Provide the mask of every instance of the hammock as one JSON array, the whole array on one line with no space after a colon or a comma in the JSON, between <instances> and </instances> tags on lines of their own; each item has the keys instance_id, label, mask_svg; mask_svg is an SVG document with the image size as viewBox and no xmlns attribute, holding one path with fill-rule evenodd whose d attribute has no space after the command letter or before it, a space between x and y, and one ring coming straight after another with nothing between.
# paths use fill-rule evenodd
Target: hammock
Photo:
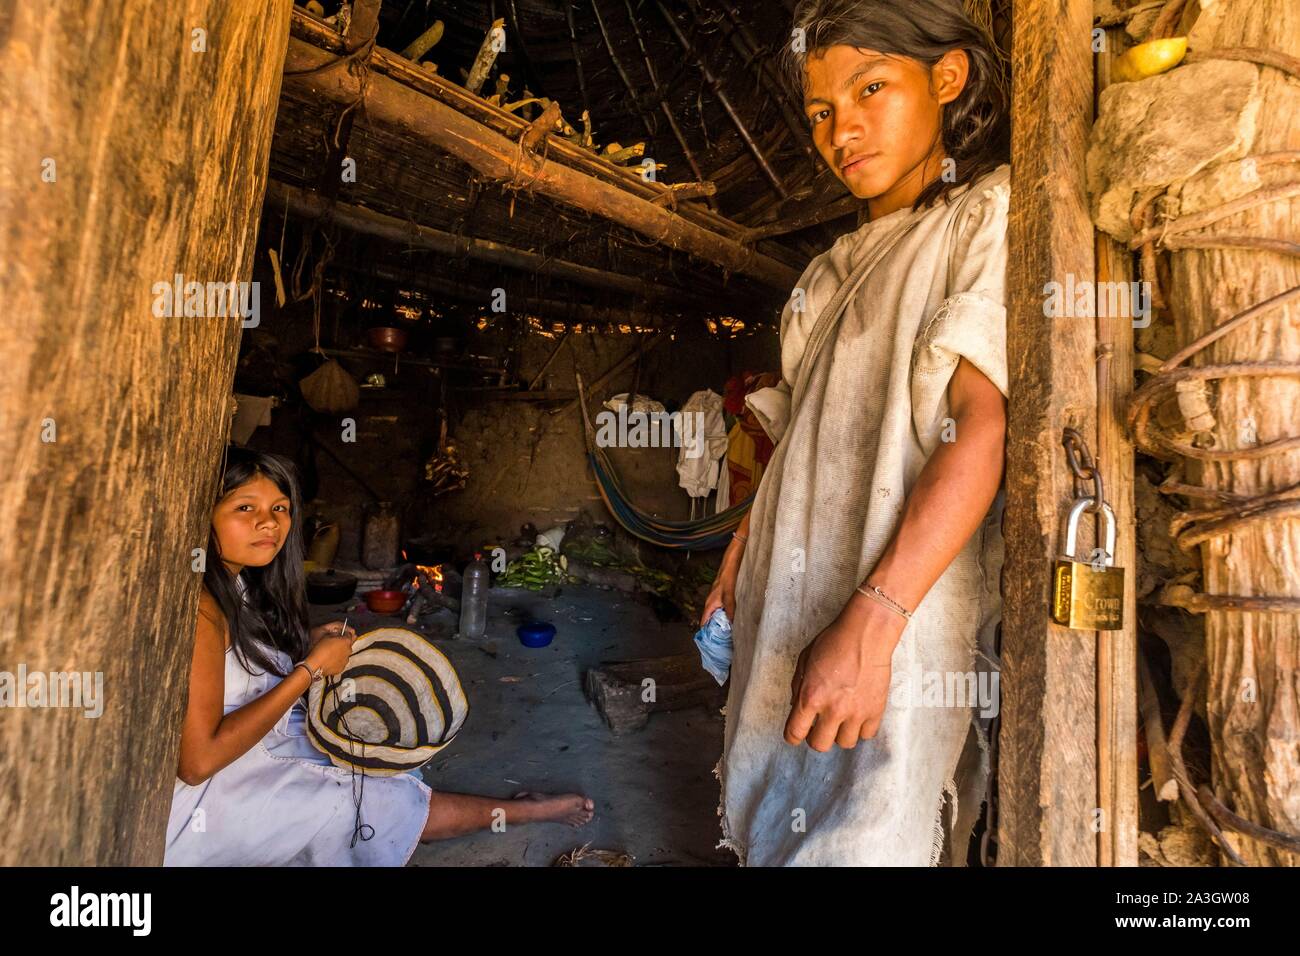
<instances>
[{"instance_id":1,"label":"hammock","mask_svg":"<svg viewBox=\"0 0 1300 956\"><path fill-rule=\"evenodd\" d=\"M753 502L753 494L722 512L695 520L675 521L660 519L641 510L629 501L605 452L595 444L581 377L578 375L578 390L584 424L584 433L588 451L587 457L592 469L600 495L610 513L627 532L640 539L665 548L692 551L722 548L728 544L732 532L738 525Z\"/></svg>"}]
</instances>

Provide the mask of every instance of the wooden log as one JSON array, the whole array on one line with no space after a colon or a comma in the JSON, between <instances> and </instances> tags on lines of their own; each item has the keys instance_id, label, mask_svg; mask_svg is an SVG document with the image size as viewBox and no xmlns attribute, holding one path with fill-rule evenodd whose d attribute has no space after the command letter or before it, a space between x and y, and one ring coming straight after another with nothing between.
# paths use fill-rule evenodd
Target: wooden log
<instances>
[{"instance_id":1,"label":"wooden log","mask_svg":"<svg viewBox=\"0 0 1300 956\"><path fill-rule=\"evenodd\" d=\"M527 125L527 121L506 112L482 98L469 93L461 86L443 77L426 73L403 57L382 48L375 48L368 61L370 69L423 94L434 98L467 116L512 139L517 139ZM618 185L623 189L644 198L653 198L662 194L667 188L664 184L643 179L637 172L603 163L580 145L557 141L551 144L551 157L600 180ZM337 55L345 51L343 39L333 30L295 6L291 21L292 35L314 47ZM743 234L743 227L697 204L684 204L678 211L682 216L714 232L734 238ZM776 148L787 133L784 127L777 127L775 138L765 148ZM778 246L769 243L769 248L779 255L785 252ZM745 161L737 167L737 171L752 162L745 153ZM721 182L721 176L716 173L708 178Z\"/></svg>"},{"instance_id":2,"label":"wooden log","mask_svg":"<svg viewBox=\"0 0 1300 956\"><path fill-rule=\"evenodd\" d=\"M661 299L669 291L645 280L534 253L493 241L458 235L431 227L419 225L362 207L341 203L330 203L316 193L272 180L267 191L267 202L303 218L327 219L353 231L453 256L467 255L476 259L551 276L598 288L615 290Z\"/></svg>"},{"instance_id":3,"label":"wooden log","mask_svg":"<svg viewBox=\"0 0 1300 956\"><path fill-rule=\"evenodd\" d=\"M464 86L469 92L477 94L486 80L499 52L503 48L504 32L504 19L499 18L493 21L481 44Z\"/></svg>"},{"instance_id":4,"label":"wooden log","mask_svg":"<svg viewBox=\"0 0 1300 956\"><path fill-rule=\"evenodd\" d=\"M349 47L356 49L373 40L377 37L379 26L379 14L382 0L355 0L352 6L351 14L346 33Z\"/></svg>"},{"instance_id":5,"label":"wooden log","mask_svg":"<svg viewBox=\"0 0 1300 956\"><path fill-rule=\"evenodd\" d=\"M669 247L683 250L726 269L786 290L794 286L799 274L795 269L610 184L551 160L522 156L517 144L440 102L381 75L371 75L366 86L365 107L368 120L393 126L448 152L491 179L515 184L620 224ZM304 76L286 77L287 82L334 101L353 102L359 95L359 81L346 70L335 69ZM330 61L331 55L297 39L291 39L287 61L291 71L310 70Z\"/></svg>"},{"instance_id":6,"label":"wooden log","mask_svg":"<svg viewBox=\"0 0 1300 956\"><path fill-rule=\"evenodd\" d=\"M534 312L539 318L604 326L610 323L659 327L666 315L689 308L696 311L710 307L708 301L687 296L674 306L670 300L647 300L636 297L629 300L629 307L598 305L541 296L525 292L514 291L507 286L507 301L510 312ZM461 301L484 303L492 301L493 290L456 279L445 278L432 274L380 264L355 264L336 262L331 267L355 272L398 283L405 287L447 295ZM667 294L670 290L660 288L659 292Z\"/></svg>"},{"instance_id":7,"label":"wooden log","mask_svg":"<svg viewBox=\"0 0 1300 956\"><path fill-rule=\"evenodd\" d=\"M229 400L241 331L239 317L158 317L156 283L249 281L291 13L289 0L244 5L217 0L132 0L109 7L51 0L6 8L0 68L12 101L0 114L0 292L6 305L0 323L5 372L0 378L0 432L8 461L0 491L0 668L102 675L101 717L70 707L6 709L0 721L0 865L159 865L163 859L200 588L191 549L206 547L217 470L230 422Z\"/></svg>"},{"instance_id":8,"label":"wooden log","mask_svg":"<svg viewBox=\"0 0 1300 956\"><path fill-rule=\"evenodd\" d=\"M653 712L679 710L694 706L719 707L725 700L725 692L701 665L698 653L617 663L605 663L586 672L584 683L587 697L617 736L643 728Z\"/></svg>"},{"instance_id":9,"label":"wooden log","mask_svg":"<svg viewBox=\"0 0 1300 956\"><path fill-rule=\"evenodd\" d=\"M1126 429L1126 402L1134 387L1134 316L1102 315L1096 318L1099 359L1097 366L1098 436L1095 458L1103 476L1108 501L1114 511L1118 532L1115 564L1126 569L1123 600L1124 629L1098 633L1097 671L1098 804L1108 824L1100 834L1098 863L1102 866L1138 866L1138 771L1137 762L1138 664L1136 587L1138 576L1134 447ZM1132 255L1119 243L1099 231L1095 232L1098 282L1128 283L1134 279ZM1107 51L1097 55L1097 95L1109 84L1116 51L1123 50L1122 28L1108 30Z\"/></svg>"},{"instance_id":10,"label":"wooden log","mask_svg":"<svg viewBox=\"0 0 1300 956\"><path fill-rule=\"evenodd\" d=\"M444 22L436 19L433 24L427 29L401 52L402 56L413 61L417 61L422 57L440 41L444 33Z\"/></svg>"},{"instance_id":11,"label":"wooden log","mask_svg":"<svg viewBox=\"0 0 1300 956\"><path fill-rule=\"evenodd\" d=\"M1095 865L1098 843L1095 726L1096 634L1057 627L1050 618L1052 567L1062 545L1061 526L1073 486L1060 444L1063 427L1072 425L1095 447L1096 331L1092 321L1044 316L1044 286L1048 281L1091 280L1094 274L1093 228L1088 211L1084 166L1093 95L1090 0L1064 0L1055 4L1018 4L1014 11L1012 66L1014 76L1011 207L1009 225L1007 345L1010 383L1006 483L1002 690L998 780L998 865Z\"/></svg>"},{"instance_id":12,"label":"wooden log","mask_svg":"<svg viewBox=\"0 0 1300 956\"><path fill-rule=\"evenodd\" d=\"M1300 834L1300 697L1294 691L1300 648L1300 613L1212 608L1206 613L1207 707L1212 747L1212 788L1216 797L1242 818L1283 833ZM1177 306L1173 313L1177 340L1185 346L1230 317L1300 284L1300 259L1274 252L1239 249L1192 248L1171 252L1168 296ZM1300 574L1294 558L1300 551L1300 518L1293 513L1239 524L1200 543L1205 593L1255 598L1300 598ZM1214 449L1250 454L1252 448L1297 435L1300 382L1294 375L1227 377L1216 382ZM1245 47L1287 52L1300 48L1300 19L1291 0L1226 0L1201 14L1192 35L1196 49ZM1300 307L1293 300L1220 338L1189 361L1191 365L1300 362ZM1266 456L1217 461L1187 460L1184 481L1220 494L1253 497L1277 492L1300 481L1300 451L1292 450ZM1300 84L1283 72L1266 66L1259 71L1260 106L1252 154L1263 155L1296 148L1296 116L1300 114ZM1212 240L1222 233L1294 240L1300 216L1300 198L1293 197L1248 209L1203 231ZM1234 833L1226 836L1249 865L1300 866L1300 856ZM1278 168L1266 186L1289 179L1286 168Z\"/></svg>"}]
</instances>

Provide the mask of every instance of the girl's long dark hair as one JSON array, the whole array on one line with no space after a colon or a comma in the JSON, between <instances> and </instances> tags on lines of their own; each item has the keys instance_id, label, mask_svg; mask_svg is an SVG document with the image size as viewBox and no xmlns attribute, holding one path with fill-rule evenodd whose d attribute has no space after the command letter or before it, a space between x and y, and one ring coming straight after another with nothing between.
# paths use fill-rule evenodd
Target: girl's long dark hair
<instances>
[{"instance_id":1,"label":"girl's long dark hair","mask_svg":"<svg viewBox=\"0 0 1300 956\"><path fill-rule=\"evenodd\" d=\"M955 161L954 181L935 180L923 189L912 208L917 209L948 197L950 192L997 168L1009 155L1008 98L1004 64L988 29L975 23L959 0L802 0L794 14L793 31L802 31L803 44L786 43L783 61L788 79L802 100L806 81L805 66L807 58L838 44L911 58L930 68L948 51L959 48L967 54L970 66L967 84L957 99L943 107L941 136L946 154Z\"/></svg>"},{"instance_id":2,"label":"girl's long dark hair","mask_svg":"<svg viewBox=\"0 0 1300 956\"><path fill-rule=\"evenodd\" d=\"M221 560L216 532L210 527L204 585L223 613L229 629L231 644L242 666L251 673L266 672L287 676L268 652L267 646L285 652L293 662L305 657L308 643L308 616L305 589L301 521L301 495L293 463L279 456L233 447L229 450L217 501L261 474L273 482L290 500L290 532L274 559L265 567L245 567L240 574L247 592L242 600L235 579Z\"/></svg>"}]
</instances>

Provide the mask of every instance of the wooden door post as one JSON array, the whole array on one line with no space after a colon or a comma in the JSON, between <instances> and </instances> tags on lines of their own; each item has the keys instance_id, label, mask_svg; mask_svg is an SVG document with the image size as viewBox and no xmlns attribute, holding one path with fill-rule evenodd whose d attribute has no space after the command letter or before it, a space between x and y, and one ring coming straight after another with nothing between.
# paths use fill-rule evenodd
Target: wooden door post
<instances>
[{"instance_id":1,"label":"wooden door post","mask_svg":"<svg viewBox=\"0 0 1300 956\"><path fill-rule=\"evenodd\" d=\"M1093 865L1097 859L1096 686L1096 633L1061 629L1050 620L1051 570L1061 544L1060 524L1073 490L1061 443L1062 427L1073 426L1096 448L1096 330L1092 316L1048 318L1044 309L1046 284L1094 280L1093 229L1088 209L1084 169L1093 93L1090 0L1023 0L1014 6L1013 43L1012 188L1007 285L1010 388L1006 483L1004 597L998 785L998 865Z\"/></svg>"},{"instance_id":2,"label":"wooden door post","mask_svg":"<svg viewBox=\"0 0 1300 956\"><path fill-rule=\"evenodd\" d=\"M162 861L200 585L193 549L205 547L218 461L229 423L231 386L241 327L260 315L260 302L236 295L239 316L210 284L249 281L289 27L291 1L130 0L100 5L48 0L11 5L0 46L0 279L0 436L6 459L0 485L0 672L27 674L29 703L32 675L56 673L54 692L82 706L2 707L0 717L0 864L155 864ZM203 282L205 293L186 316L186 301L167 301L178 283Z\"/></svg>"}]
</instances>

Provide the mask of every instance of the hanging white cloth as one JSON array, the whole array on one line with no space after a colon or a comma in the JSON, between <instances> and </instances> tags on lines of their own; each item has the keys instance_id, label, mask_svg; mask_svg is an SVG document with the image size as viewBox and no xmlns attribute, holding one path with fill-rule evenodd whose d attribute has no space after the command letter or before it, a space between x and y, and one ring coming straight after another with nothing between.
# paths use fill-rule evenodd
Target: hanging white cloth
<instances>
[{"instance_id":1,"label":"hanging white cloth","mask_svg":"<svg viewBox=\"0 0 1300 956\"><path fill-rule=\"evenodd\" d=\"M693 498L706 498L719 483L719 458L726 454L728 443L721 395L706 389L693 393L680 410L681 444L676 468L679 476L679 485Z\"/></svg>"}]
</instances>

